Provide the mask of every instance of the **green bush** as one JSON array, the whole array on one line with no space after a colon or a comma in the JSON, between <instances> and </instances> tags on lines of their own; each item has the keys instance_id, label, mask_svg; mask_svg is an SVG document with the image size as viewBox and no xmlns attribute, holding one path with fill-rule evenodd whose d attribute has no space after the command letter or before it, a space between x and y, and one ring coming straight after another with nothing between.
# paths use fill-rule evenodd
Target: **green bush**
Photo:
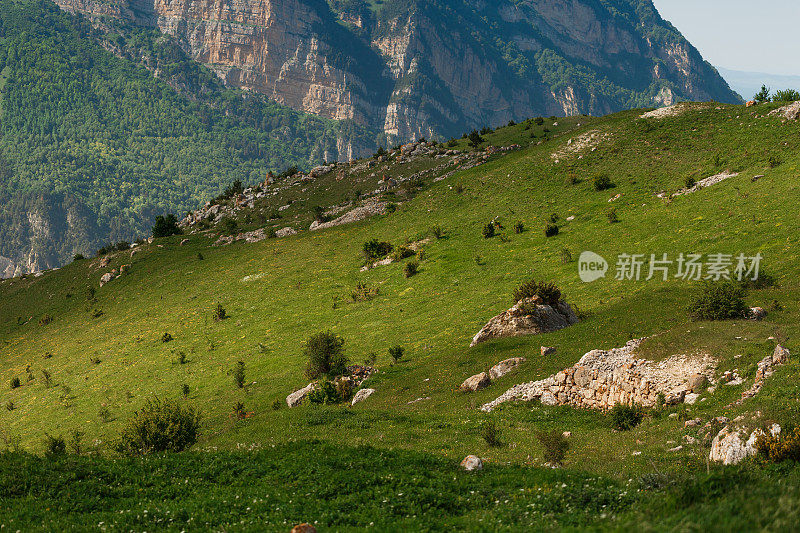
<instances>
[{"instance_id":1,"label":"green bush","mask_svg":"<svg viewBox=\"0 0 800 533\"><path fill-rule=\"evenodd\" d=\"M689 307L690 316L696 320L725 320L745 317L749 310L744 301L746 291L741 283L725 280L713 282L705 282L701 293L694 297Z\"/></svg>"},{"instance_id":2,"label":"green bush","mask_svg":"<svg viewBox=\"0 0 800 533\"><path fill-rule=\"evenodd\" d=\"M407 258L414 256L415 252L409 248L405 246L397 246L391 254L392 261L400 261Z\"/></svg>"},{"instance_id":3,"label":"green bush","mask_svg":"<svg viewBox=\"0 0 800 533\"><path fill-rule=\"evenodd\" d=\"M522 234L524 231L524 223L521 221L519 221L515 223L513 228L515 233L518 234Z\"/></svg>"},{"instance_id":4,"label":"green bush","mask_svg":"<svg viewBox=\"0 0 800 533\"><path fill-rule=\"evenodd\" d=\"M769 431L765 431L757 437L756 444L756 448L760 457L769 461L777 463L788 461L800 462L800 426L793 429L786 429L776 436L773 436Z\"/></svg>"},{"instance_id":5,"label":"green bush","mask_svg":"<svg viewBox=\"0 0 800 533\"><path fill-rule=\"evenodd\" d=\"M218 303L214 310L212 314L214 321L220 321L225 320L228 316L225 309L222 305Z\"/></svg>"},{"instance_id":6,"label":"green bush","mask_svg":"<svg viewBox=\"0 0 800 533\"><path fill-rule=\"evenodd\" d=\"M76 261L80 261L85 259L85 257L83 254L79 253L78 253L74 255L73 260Z\"/></svg>"},{"instance_id":7,"label":"green bush","mask_svg":"<svg viewBox=\"0 0 800 533\"><path fill-rule=\"evenodd\" d=\"M316 379L323 375L330 378L345 374L348 361L344 353L344 340L339 336L329 331L319 333L310 337L306 343L304 354L307 359L307 363L306 376L310 379Z\"/></svg>"},{"instance_id":8,"label":"green bush","mask_svg":"<svg viewBox=\"0 0 800 533\"><path fill-rule=\"evenodd\" d=\"M604 191L615 187L610 178L606 174L602 174L595 177L593 181L594 189L597 191Z\"/></svg>"},{"instance_id":9,"label":"green bush","mask_svg":"<svg viewBox=\"0 0 800 533\"><path fill-rule=\"evenodd\" d=\"M540 431L536 433L537 439L543 447L543 455L546 462L552 465L561 465L570 446L569 442L562 432L555 430L550 431Z\"/></svg>"},{"instance_id":10,"label":"green bush","mask_svg":"<svg viewBox=\"0 0 800 533\"><path fill-rule=\"evenodd\" d=\"M341 403L343 400L335 384L329 380L323 380L317 387L308 394L309 403L325 405Z\"/></svg>"},{"instance_id":11,"label":"green bush","mask_svg":"<svg viewBox=\"0 0 800 533\"><path fill-rule=\"evenodd\" d=\"M608 220L610 224L618 223L619 219L616 211L617 210L612 208L608 211L606 215Z\"/></svg>"},{"instance_id":12,"label":"green bush","mask_svg":"<svg viewBox=\"0 0 800 533\"><path fill-rule=\"evenodd\" d=\"M626 431L632 429L640 424L644 416L641 407L634 405L627 405L619 403L614 405L610 412L610 420L613 428L622 431Z\"/></svg>"},{"instance_id":13,"label":"green bush","mask_svg":"<svg viewBox=\"0 0 800 533\"><path fill-rule=\"evenodd\" d=\"M393 246L389 243L380 241L376 239L373 239L363 244L363 251L367 260L378 260L384 258L392 252Z\"/></svg>"},{"instance_id":14,"label":"green bush","mask_svg":"<svg viewBox=\"0 0 800 533\"><path fill-rule=\"evenodd\" d=\"M443 230L442 229L439 225L435 225L431 230L432 235L438 240L442 238L444 234Z\"/></svg>"},{"instance_id":15,"label":"green bush","mask_svg":"<svg viewBox=\"0 0 800 533\"><path fill-rule=\"evenodd\" d=\"M546 282L538 282L535 280L530 280L516 288L513 292L514 304L524 299L530 298L537 296L541 298L544 304L554 306L560 301L562 294L560 290L555 284Z\"/></svg>"},{"instance_id":16,"label":"green bush","mask_svg":"<svg viewBox=\"0 0 800 533\"><path fill-rule=\"evenodd\" d=\"M166 332L162 335L161 340L162 343L167 343L172 341L174 339L173 338L170 333Z\"/></svg>"},{"instance_id":17,"label":"green bush","mask_svg":"<svg viewBox=\"0 0 800 533\"><path fill-rule=\"evenodd\" d=\"M379 288L371 288L361 282L358 282L355 288L351 292L351 299L355 302L369 301L378 296L379 292Z\"/></svg>"},{"instance_id":18,"label":"green bush","mask_svg":"<svg viewBox=\"0 0 800 533\"><path fill-rule=\"evenodd\" d=\"M172 235L181 234L181 230L178 226L178 222L177 217L173 214L168 214L164 216L160 215L156 217L152 232L152 236L155 238L167 237Z\"/></svg>"},{"instance_id":19,"label":"green bush","mask_svg":"<svg viewBox=\"0 0 800 533\"><path fill-rule=\"evenodd\" d=\"M684 185L686 189L691 189L697 184L696 179L692 176L687 176L684 181Z\"/></svg>"},{"instance_id":20,"label":"green bush","mask_svg":"<svg viewBox=\"0 0 800 533\"><path fill-rule=\"evenodd\" d=\"M228 235L234 235L238 230L238 223L235 219L226 216L221 219L219 226L223 234Z\"/></svg>"},{"instance_id":21,"label":"green bush","mask_svg":"<svg viewBox=\"0 0 800 533\"><path fill-rule=\"evenodd\" d=\"M200 414L190 405L156 398L152 400L148 400L143 408L135 413L122 429L119 439L113 446L118 453L125 455L141 455L160 452L180 452L192 446L197 440L200 428Z\"/></svg>"},{"instance_id":22,"label":"green bush","mask_svg":"<svg viewBox=\"0 0 800 533\"><path fill-rule=\"evenodd\" d=\"M184 399L188 399L188 398L190 394L190 388L188 384L183 384L181 390L181 394Z\"/></svg>"},{"instance_id":23,"label":"green bush","mask_svg":"<svg viewBox=\"0 0 800 533\"><path fill-rule=\"evenodd\" d=\"M406 263L404 267L404 273L406 278L412 277L418 273L419 269L419 263L416 261L411 261Z\"/></svg>"},{"instance_id":24,"label":"green bush","mask_svg":"<svg viewBox=\"0 0 800 533\"><path fill-rule=\"evenodd\" d=\"M243 388L245 384L245 363L242 361L238 361L234 367L232 371L233 380L237 388Z\"/></svg>"},{"instance_id":25,"label":"green bush","mask_svg":"<svg viewBox=\"0 0 800 533\"><path fill-rule=\"evenodd\" d=\"M13 379L12 377L10 384L12 390L21 386L21 381L19 377L15 377Z\"/></svg>"},{"instance_id":26,"label":"green bush","mask_svg":"<svg viewBox=\"0 0 800 533\"><path fill-rule=\"evenodd\" d=\"M488 239L494 237L496 234L495 226L494 223L488 223L483 227L482 234L484 238Z\"/></svg>"},{"instance_id":27,"label":"green bush","mask_svg":"<svg viewBox=\"0 0 800 533\"><path fill-rule=\"evenodd\" d=\"M389 354L394 362L396 363L403 357L405 350L402 346L398 345L388 349ZM374 360L373 362L372 364L374 364Z\"/></svg>"},{"instance_id":28,"label":"green bush","mask_svg":"<svg viewBox=\"0 0 800 533\"><path fill-rule=\"evenodd\" d=\"M49 457L62 456L66 454L66 442L62 435L56 437L46 434L44 439L45 449L45 455Z\"/></svg>"},{"instance_id":29,"label":"green bush","mask_svg":"<svg viewBox=\"0 0 800 533\"><path fill-rule=\"evenodd\" d=\"M552 223L547 223L544 231L547 238L555 236L559 234L559 228L556 224Z\"/></svg>"},{"instance_id":30,"label":"green bush","mask_svg":"<svg viewBox=\"0 0 800 533\"><path fill-rule=\"evenodd\" d=\"M501 438L501 431L494 421L486 421L481 426L481 436L488 446L493 447L498 447L502 445Z\"/></svg>"}]
</instances>

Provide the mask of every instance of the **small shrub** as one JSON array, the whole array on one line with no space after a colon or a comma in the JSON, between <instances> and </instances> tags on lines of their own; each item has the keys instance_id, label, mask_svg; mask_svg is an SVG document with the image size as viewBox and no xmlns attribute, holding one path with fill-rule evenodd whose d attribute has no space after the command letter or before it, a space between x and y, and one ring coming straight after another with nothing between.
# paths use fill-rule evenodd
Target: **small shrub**
<instances>
[{"instance_id":1,"label":"small shrub","mask_svg":"<svg viewBox=\"0 0 800 533\"><path fill-rule=\"evenodd\" d=\"M549 305L555 305L560 301L562 294L559 288L554 283L540 282L532 280L517 287L513 292L514 304L524 299L530 298L537 296L542 299L543 303Z\"/></svg>"},{"instance_id":2,"label":"small shrub","mask_svg":"<svg viewBox=\"0 0 800 533\"><path fill-rule=\"evenodd\" d=\"M701 293L694 298L690 304L689 311L692 318L696 320L723 320L739 318L746 316L749 310L744 301L745 291L741 284L726 280L714 282L706 282Z\"/></svg>"},{"instance_id":3,"label":"small shrub","mask_svg":"<svg viewBox=\"0 0 800 533\"><path fill-rule=\"evenodd\" d=\"M800 92L794 89L787 89L783 90L777 90L774 94L772 98L772 102L780 103L793 102L800 100Z\"/></svg>"},{"instance_id":4,"label":"small shrub","mask_svg":"<svg viewBox=\"0 0 800 533\"><path fill-rule=\"evenodd\" d=\"M378 239L374 239L363 244L363 251L367 260L378 260L384 258L392 252L393 246L389 243L376 240Z\"/></svg>"},{"instance_id":5,"label":"small shrub","mask_svg":"<svg viewBox=\"0 0 800 533\"><path fill-rule=\"evenodd\" d=\"M202 253L198 252L197 257L197 259L201 261L204 260L204 257Z\"/></svg>"},{"instance_id":6,"label":"small shrub","mask_svg":"<svg viewBox=\"0 0 800 533\"><path fill-rule=\"evenodd\" d=\"M617 214L616 209L610 209L606 214L609 223L614 224L619 222L619 219Z\"/></svg>"},{"instance_id":7,"label":"small shrub","mask_svg":"<svg viewBox=\"0 0 800 533\"><path fill-rule=\"evenodd\" d=\"M411 257L415 255L414 251L409 248L405 246L399 246L394 249L391 255L392 261L400 261L407 258Z\"/></svg>"},{"instance_id":8,"label":"small shrub","mask_svg":"<svg viewBox=\"0 0 800 533\"><path fill-rule=\"evenodd\" d=\"M188 399L188 398L190 394L190 388L188 384L182 384L181 394L184 399Z\"/></svg>"},{"instance_id":9,"label":"small shrub","mask_svg":"<svg viewBox=\"0 0 800 533\"><path fill-rule=\"evenodd\" d=\"M5 406L8 411L12 411L16 409L16 407L15 403L11 400L9 400L5 405Z\"/></svg>"},{"instance_id":10,"label":"small shrub","mask_svg":"<svg viewBox=\"0 0 800 533\"><path fill-rule=\"evenodd\" d=\"M374 366L377 361L378 357L378 356L375 352L371 352L364 360L364 365L367 366Z\"/></svg>"},{"instance_id":11,"label":"small shrub","mask_svg":"<svg viewBox=\"0 0 800 533\"><path fill-rule=\"evenodd\" d=\"M214 310L212 314L214 321L220 321L225 320L228 316L225 309L222 305L218 303Z\"/></svg>"},{"instance_id":12,"label":"small shrub","mask_svg":"<svg viewBox=\"0 0 800 533\"><path fill-rule=\"evenodd\" d=\"M783 161L779 158L775 156L769 156L767 163L769 167L769 168L773 169L781 165Z\"/></svg>"},{"instance_id":13,"label":"small shrub","mask_svg":"<svg viewBox=\"0 0 800 533\"><path fill-rule=\"evenodd\" d=\"M431 230L432 235L438 240L442 238L444 234L443 230L442 229L439 225L435 225Z\"/></svg>"},{"instance_id":14,"label":"small shrub","mask_svg":"<svg viewBox=\"0 0 800 533\"><path fill-rule=\"evenodd\" d=\"M521 221L519 221L515 223L513 227L515 234L522 234L524 231L524 223Z\"/></svg>"},{"instance_id":15,"label":"small shrub","mask_svg":"<svg viewBox=\"0 0 800 533\"><path fill-rule=\"evenodd\" d=\"M96 308L92 310L92 311L90 314L92 318L98 318L100 317L105 313L101 310Z\"/></svg>"},{"instance_id":16,"label":"small shrub","mask_svg":"<svg viewBox=\"0 0 800 533\"><path fill-rule=\"evenodd\" d=\"M792 430L788 429L774 437L768 430L757 437L756 446L759 456L771 462L779 463L787 460L796 462L800 462L800 426Z\"/></svg>"},{"instance_id":17,"label":"small shrub","mask_svg":"<svg viewBox=\"0 0 800 533\"><path fill-rule=\"evenodd\" d=\"M284 402L280 399L276 399L272 404L272 409L275 410L279 410L284 406Z\"/></svg>"},{"instance_id":18,"label":"small shrub","mask_svg":"<svg viewBox=\"0 0 800 533\"><path fill-rule=\"evenodd\" d=\"M235 219L228 217L223 217L219 224L221 231L224 235L233 235L237 233L238 229L238 223Z\"/></svg>"},{"instance_id":19,"label":"small shrub","mask_svg":"<svg viewBox=\"0 0 800 533\"><path fill-rule=\"evenodd\" d=\"M238 361L232 371L233 380L237 388L244 388L245 380L245 363L242 361Z\"/></svg>"},{"instance_id":20,"label":"small shrub","mask_svg":"<svg viewBox=\"0 0 800 533\"><path fill-rule=\"evenodd\" d=\"M543 447L543 453L544 459L548 464L561 466L570 446L569 442L562 432L555 430L551 431L540 431L536 433L537 439Z\"/></svg>"},{"instance_id":21,"label":"small shrub","mask_svg":"<svg viewBox=\"0 0 800 533\"><path fill-rule=\"evenodd\" d=\"M419 269L419 263L416 261L411 261L406 263L404 267L404 273L406 278L412 277L418 273Z\"/></svg>"},{"instance_id":22,"label":"small shrub","mask_svg":"<svg viewBox=\"0 0 800 533\"><path fill-rule=\"evenodd\" d=\"M501 431L494 421L486 421L481 426L481 436L488 446L493 447L498 447L502 445L501 438Z\"/></svg>"},{"instance_id":23,"label":"small shrub","mask_svg":"<svg viewBox=\"0 0 800 533\"><path fill-rule=\"evenodd\" d=\"M612 183L610 178L607 175L603 174L595 177L593 181L594 189L597 191L604 191L613 188L615 185Z\"/></svg>"},{"instance_id":24,"label":"small shrub","mask_svg":"<svg viewBox=\"0 0 800 533\"><path fill-rule=\"evenodd\" d=\"M770 304L769 309L774 312L784 311L784 307L777 299L773 299L771 303Z\"/></svg>"},{"instance_id":25,"label":"small shrub","mask_svg":"<svg viewBox=\"0 0 800 533\"><path fill-rule=\"evenodd\" d=\"M44 358L42 359L49 359L53 357L53 354L50 352L45 352L42 357Z\"/></svg>"},{"instance_id":26,"label":"small shrub","mask_svg":"<svg viewBox=\"0 0 800 533\"><path fill-rule=\"evenodd\" d=\"M162 335L161 340L162 343L167 343L172 341L173 339L172 335L170 333L166 332Z\"/></svg>"},{"instance_id":27,"label":"small shrub","mask_svg":"<svg viewBox=\"0 0 800 533\"><path fill-rule=\"evenodd\" d=\"M567 264L571 262L572 262L572 255L569 249L565 248L563 248L560 253L560 259L562 264Z\"/></svg>"},{"instance_id":28,"label":"small shrub","mask_svg":"<svg viewBox=\"0 0 800 533\"><path fill-rule=\"evenodd\" d=\"M402 346L398 345L397 346L391 347L388 351L394 363L397 363L403 356L406 350Z\"/></svg>"},{"instance_id":29,"label":"small shrub","mask_svg":"<svg viewBox=\"0 0 800 533\"><path fill-rule=\"evenodd\" d=\"M178 226L178 222L177 217L173 214L168 214L164 216L157 216L152 231L152 236L155 238L167 237L173 235L180 234L181 230Z\"/></svg>"},{"instance_id":30,"label":"small shrub","mask_svg":"<svg viewBox=\"0 0 800 533\"><path fill-rule=\"evenodd\" d=\"M633 405L627 405L619 403L614 405L610 412L610 419L612 427L621 431L627 431L639 425L643 418L643 411L639 406Z\"/></svg>"},{"instance_id":31,"label":"small shrub","mask_svg":"<svg viewBox=\"0 0 800 533\"><path fill-rule=\"evenodd\" d=\"M267 230L267 238L270 239L274 239L278 238L278 236L277 232L274 227L272 227Z\"/></svg>"},{"instance_id":32,"label":"small shrub","mask_svg":"<svg viewBox=\"0 0 800 533\"><path fill-rule=\"evenodd\" d=\"M122 430L119 440L115 443L114 448L117 452L126 455L140 455L159 452L180 452L190 447L196 442L200 427L200 414L190 405L169 401L164 401L157 399L148 400L143 408L135 413Z\"/></svg>"},{"instance_id":33,"label":"small shrub","mask_svg":"<svg viewBox=\"0 0 800 533\"><path fill-rule=\"evenodd\" d=\"M183 351L179 351L177 355L177 361L179 365L185 365L187 362L187 354Z\"/></svg>"},{"instance_id":34,"label":"small shrub","mask_svg":"<svg viewBox=\"0 0 800 533\"><path fill-rule=\"evenodd\" d=\"M38 321L39 326L44 326L49 324L53 322L53 318L50 314L45 314L44 316L40 318L39 323Z\"/></svg>"},{"instance_id":35,"label":"small shrub","mask_svg":"<svg viewBox=\"0 0 800 533\"><path fill-rule=\"evenodd\" d=\"M96 356L92 356L91 358L90 356L90 362L95 365L99 365L101 362L100 358Z\"/></svg>"},{"instance_id":36,"label":"small shrub","mask_svg":"<svg viewBox=\"0 0 800 533\"><path fill-rule=\"evenodd\" d=\"M389 214L395 213L397 210L398 206L397 204L393 202L389 202L386 206L386 212Z\"/></svg>"},{"instance_id":37,"label":"small shrub","mask_svg":"<svg viewBox=\"0 0 800 533\"><path fill-rule=\"evenodd\" d=\"M324 380L319 385L319 386L309 393L308 398L312 404L322 404L320 405L336 404L340 403L342 399L335 384L329 380Z\"/></svg>"},{"instance_id":38,"label":"small shrub","mask_svg":"<svg viewBox=\"0 0 800 533\"><path fill-rule=\"evenodd\" d=\"M242 420L247 418L247 413L243 402L239 401L234 406L233 413L236 420Z\"/></svg>"},{"instance_id":39,"label":"small shrub","mask_svg":"<svg viewBox=\"0 0 800 533\"><path fill-rule=\"evenodd\" d=\"M83 452L82 438L83 440L84 433L78 430L73 430L70 434L68 445L71 452L76 455L81 455Z\"/></svg>"},{"instance_id":40,"label":"small shrub","mask_svg":"<svg viewBox=\"0 0 800 533\"><path fill-rule=\"evenodd\" d=\"M21 381L19 377L15 377L13 379L12 377L10 384L12 390L21 386Z\"/></svg>"},{"instance_id":41,"label":"small shrub","mask_svg":"<svg viewBox=\"0 0 800 533\"><path fill-rule=\"evenodd\" d=\"M449 148L453 148L457 146L458 145L458 141L454 138L451 138L447 143L447 145Z\"/></svg>"},{"instance_id":42,"label":"small shrub","mask_svg":"<svg viewBox=\"0 0 800 533\"><path fill-rule=\"evenodd\" d=\"M107 407L103 406L98 412L98 417L100 418L103 423L107 423L113 420L112 415L110 411Z\"/></svg>"},{"instance_id":43,"label":"small shrub","mask_svg":"<svg viewBox=\"0 0 800 533\"><path fill-rule=\"evenodd\" d=\"M483 227L482 234L484 238L488 239L493 237L496 235L496 231L494 223L488 223Z\"/></svg>"},{"instance_id":44,"label":"small shrub","mask_svg":"<svg viewBox=\"0 0 800 533\"><path fill-rule=\"evenodd\" d=\"M557 223L560 218L560 216L556 213L552 213L548 218L549 222L554 224Z\"/></svg>"},{"instance_id":45,"label":"small shrub","mask_svg":"<svg viewBox=\"0 0 800 533\"><path fill-rule=\"evenodd\" d=\"M304 354L307 359L308 363L306 371L306 376L310 379L316 379L324 375L330 377L341 375L345 372L348 361L344 353L344 340L339 336L329 331L319 333L310 337L306 343Z\"/></svg>"},{"instance_id":46,"label":"small shrub","mask_svg":"<svg viewBox=\"0 0 800 533\"><path fill-rule=\"evenodd\" d=\"M53 386L53 382L51 373L46 369L42 370L43 383L45 387L46 388L50 388Z\"/></svg>"},{"instance_id":47,"label":"small shrub","mask_svg":"<svg viewBox=\"0 0 800 533\"><path fill-rule=\"evenodd\" d=\"M544 232L546 237L551 237L555 236L559 234L559 228L556 224L552 223L547 223L549 224L546 224Z\"/></svg>"},{"instance_id":48,"label":"small shrub","mask_svg":"<svg viewBox=\"0 0 800 533\"><path fill-rule=\"evenodd\" d=\"M45 436L45 455L49 457L62 456L66 454L66 443L65 439L61 436L54 437L47 434Z\"/></svg>"},{"instance_id":49,"label":"small shrub","mask_svg":"<svg viewBox=\"0 0 800 533\"><path fill-rule=\"evenodd\" d=\"M356 286L351 293L351 297L354 302L358 302L369 301L379 295L379 288L371 288L359 281Z\"/></svg>"},{"instance_id":50,"label":"small shrub","mask_svg":"<svg viewBox=\"0 0 800 533\"><path fill-rule=\"evenodd\" d=\"M570 174L566 179L566 183L569 185L573 185L573 186L578 184L582 181L580 179L577 175L573 174Z\"/></svg>"},{"instance_id":51,"label":"small shrub","mask_svg":"<svg viewBox=\"0 0 800 533\"><path fill-rule=\"evenodd\" d=\"M419 261L423 261L426 259L427 255L425 250L421 248L420 248L417 253L416 256Z\"/></svg>"},{"instance_id":52,"label":"small shrub","mask_svg":"<svg viewBox=\"0 0 800 533\"><path fill-rule=\"evenodd\" d=\"M78 253L74 255L73 260L76 261L80 261L85 259L85 257L83 254L79 253Z\"/></svg>"},{"instance_id":53,"label":"small shrub","mask_svg":"<svg viewBox=\"0 0 800 533\"><path fill-rule=\"evenodd\" d=\"M691 189L697 184L696 179L692 176L687 176L685 179L684 183L684 187L687 189Z\"/></svg>"}]
</instances>

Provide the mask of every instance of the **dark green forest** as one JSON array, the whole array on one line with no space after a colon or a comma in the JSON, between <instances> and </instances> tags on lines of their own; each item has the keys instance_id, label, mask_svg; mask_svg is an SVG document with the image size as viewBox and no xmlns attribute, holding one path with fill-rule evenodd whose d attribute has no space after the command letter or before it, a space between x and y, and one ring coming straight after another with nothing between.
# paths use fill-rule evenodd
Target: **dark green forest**
<instances>
[{"instance_id":1,"label":"dark green forest","mask_svg":"<svg viewBox=\"0 0 800 533\"><path fill-rule=\"evenodd\" d=\"M293 165L305 169L327 158L337 158L337 137L347 139L358 149L374 148L376 135L349 123L339 123L299 113L259 96L225 87L213 74L184 55L180 48L157 31L127 26L96 29L84 18L63 13L52 2L0 0L0 255L19 260L21 251L39 259L39 267L56 266L77 252L88 253L105 241L127 239L147 233L156 214L185 211L216 195L235 179L247 184L262 181L269 170L278 171Z\"/></svg>"}]
</instances>

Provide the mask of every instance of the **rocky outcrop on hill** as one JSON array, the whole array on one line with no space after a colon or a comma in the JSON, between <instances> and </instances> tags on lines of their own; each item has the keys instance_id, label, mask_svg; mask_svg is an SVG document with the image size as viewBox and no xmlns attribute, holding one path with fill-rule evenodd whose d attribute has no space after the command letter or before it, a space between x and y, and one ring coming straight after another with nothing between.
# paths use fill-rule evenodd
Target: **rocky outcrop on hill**
<instances>
[{"instance_id":1,"label":"rocky outcrop on hill","mask_svg":"<svg viewBox=\"0 0 800 533\"><path fill-rule=\"evenodd\" d=\"M661 19L651 1L609 5L585 0L530 2L469 2L465 0L413 0L404 4L390 0L378 8L368 1L320 2L313 0L247 0L231 3L220 0L55 0L63 9L99 17L112 17L156 28L172 36L196 60L208 66L228 84L263 94L295 109L334 119L346 119L382 131L393 142L434 135L450 136L487 124L495 125L536 115L604 114L631 106L647 107L673 104L681 100L740 101L719 75L673 27Z\"/></svg>"},{"instance_id":2,"label":"rocky outcrop on hill","mask_svg":"<svg viewBox=\"0 0 800 533\"><path fill-rule=\"evenodd\" d=\"M745 430L740 428L736 428L730 425L723 428L713 439L709 456L710 461L715 462L720 462L726 465L737 464L748 457L757 455L756 442L759 436L764 434L763 430L757 429L751 433L748 438ZM770 428L770 432L772 436L778 436L781 431L781 427L774 423Z\"/></svg>"},{"instance_id":3,"label":"rocky outcrop on hill","mask_svg":"<svg viewBox=\"0 0 800 533\"><path fill-rule=\"evenodd\" d=\"M480 343L495 339L552 332L568 327L580 321L570 306L563 300L552 306L545 304L537 295L520 301L510 309L494 317L475 335L470 346L473 347Z\"/></svg>"},{"instance_id":4,"label":"rocky outcrop on hill","mask_svg":"<svg viewBox=\"0 0 800 533\"><path fill-rule=\"evenodd\" d=\"M784 118L784 119L793 121L800 120L800 101L797 101L770 112L769 115L772 116L779 116Z\"/></svg>"},{"instance_id":5,"label":"rocky outcrop on hill","mask_svg":"<svg viewBox=\"0 0 800 533\"><path fill-rule=\"evenodd\" d=\"M593 350L584 355L577 364L543 380L521 384L512 388L495 400L482 406L482 410L489 412L504 402L515 400L531 401L538 400L547 405L570 405L583 408L609 409L618 403L637 404L648 407L655 406L661 396L668 405L682 403L691 395L699 374L709 380L713 379L716 362L711 356L701 354L693 356L679 355L658 363L636 358L635 354L643 339L629 341L624 347L610 350Z\"/></svg>"}]
</instances>

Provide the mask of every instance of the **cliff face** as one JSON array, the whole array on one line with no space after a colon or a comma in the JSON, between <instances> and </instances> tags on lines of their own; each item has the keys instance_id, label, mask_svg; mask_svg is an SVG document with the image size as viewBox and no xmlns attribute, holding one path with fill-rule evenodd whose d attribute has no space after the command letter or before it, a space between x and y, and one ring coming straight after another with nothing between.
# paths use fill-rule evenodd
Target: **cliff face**
<instances>
[{"instance_id":1,"label":"cliff face","mask_svg":"<svg viewBox=\"0 0 800 533\"><path fill-rule=\"evenodd\" d=\"M335 119L352 119L359 124L384 131L390 143L422 136L451 136L477 126L498 124L535 115L590 113L602 114L627 108L665 105L682 100L740 101L719 75L671 25L661 19L650 0L385 0L380 8L361 0L55 0L62 8L98 17L114 17L157 28L174 37L193 58L211 68L230 85L256 91L292 108Z\"/></svg>"}]
</instances>

